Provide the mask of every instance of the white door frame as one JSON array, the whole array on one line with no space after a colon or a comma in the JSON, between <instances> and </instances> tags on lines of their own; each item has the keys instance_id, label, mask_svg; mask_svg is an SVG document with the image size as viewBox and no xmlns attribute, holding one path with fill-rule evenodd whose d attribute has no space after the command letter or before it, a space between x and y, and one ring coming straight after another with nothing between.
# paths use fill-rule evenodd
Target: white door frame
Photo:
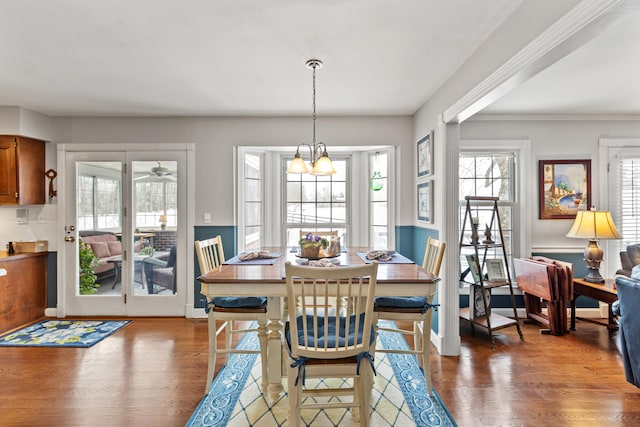
<instances>
[{"instance_id":1,"label":"white door frame","mask_svg":"<svg viewBox=\"0 0 640 427\"><path fill-rule=\"evenodd\" d=\"M66 152L131 152L148 153L161 151L168 152L186 152L186 163L184 167L184 179L186 183L186 191L183 215L185 219L181 226L184 230L179 237L178 262L180 266L177 279L185 293L184 308L181 313L188 317L193 317L194 295L193 281L194 273L194 257L192 247L194 236L195 170L194 144L58 144L57 151L59 189L65 189L67 185ZM57 304L54 316L61 318L67 316L66 283L72 273L66 271L67 261L64 248L66 235L65 231L66 207L70 197L76 196L66 194L66 191L60 191L58 197L58 241L62 243L58 251L57 270Z\"/></svg>"}]
</instances>

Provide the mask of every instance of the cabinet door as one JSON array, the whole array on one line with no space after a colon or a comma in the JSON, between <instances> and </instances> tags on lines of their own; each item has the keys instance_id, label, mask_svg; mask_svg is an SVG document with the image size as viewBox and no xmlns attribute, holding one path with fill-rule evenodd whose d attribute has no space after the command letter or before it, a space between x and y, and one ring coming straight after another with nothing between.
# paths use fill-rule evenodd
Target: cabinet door
<instances>
[{"instance_id":1,"label":"cabinet door","mask_svg":"<svg viewBox=\"0 0 640 427\"><path fill-rule=\"evenodd\" d=\"M14 204L26 205L45 204L45 142L29 138L4 135L0 135L0 205Z\"/></svg>"},{"instance_id":2,"label":"cabinet door","mask_svg":"<svg viewBox=\"0 0 640 427\"><path fill-rule=\"evenodd\" d=\"M0 136L0 204L17 204L18 202L16 195L17 191L16 149L16 145L14 137L10 136Z\"/></svg>"},{"instance_id":3,"label":"cabinet door","mask_svg":"<svg viewBox=\"0 0 640 427\"><path fill-rule=\"evenodd\" d=\"M19 205L32 205L45 203L45 142L23 137L17 137L17 157L16 162L18 174L18 183Z\"/></svg>"}]
</instances>

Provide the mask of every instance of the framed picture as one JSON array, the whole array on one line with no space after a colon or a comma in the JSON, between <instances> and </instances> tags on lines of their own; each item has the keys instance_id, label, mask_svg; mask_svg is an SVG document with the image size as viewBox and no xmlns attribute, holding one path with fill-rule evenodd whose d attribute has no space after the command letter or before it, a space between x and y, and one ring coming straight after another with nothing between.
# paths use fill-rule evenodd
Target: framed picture
<instances>
[{"instance_id":1,"label":"framed picture","mask_svg":"<svg viewBox=\"0 0 640 427\"><path fill-rule=\"evenodd\" d=\"M427 176L433 174L433 137L434 133L431 131L417 143L417 163L418 177Z\"/></svg>"},{"instance_id":2,"label":"framed picture","mask_svg":"<svg viewBox=\"0 0 640 427\"><path fill-rule=\"evenodd\" d=\"M591 160L539 160L539 219L570 219L575 217L578 210L588 210L591 206Z\"/></svg>"},{"instance_id":3,"label":"framed picture","mask_svg":"<svg viewBox=\"0 0 640 427\"><path fill-rule=\"evenodd\" d=\"M418 214L418 220L433 223L433 181L431 180L426 182L418 184L417 188Z\"/></svg>"},{"instance_id":4,"label":"framed picture","mask_svg":"<svg viewBox=\"0 0 640 427\"><path fill-rule=\"evenodd\" d=\"M487 276L489 281L506 281L507 279L505 272L504 265L501 259L486 259Z\"/></svg>"},{"instance_id":5,"label":"framed picture","mask_svg":"<svg viewBox=\"0 0 640 427\"><path fill-rule=\"evenodd\" d=\"M466 257L469 267L474 283L476 283L480 281L480 277L479 264L475 259L475 254L467 254Z\"/></svg>"}]
</instances>

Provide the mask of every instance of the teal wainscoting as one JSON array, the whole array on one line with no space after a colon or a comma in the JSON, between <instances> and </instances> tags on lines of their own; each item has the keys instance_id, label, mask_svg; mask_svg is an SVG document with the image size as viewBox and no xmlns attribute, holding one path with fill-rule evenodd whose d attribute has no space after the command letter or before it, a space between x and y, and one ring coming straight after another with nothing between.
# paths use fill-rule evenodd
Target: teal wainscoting
<instances>
[{"instance_id":1,"label":"teal wainscoting","mask_svg":"<svg viewBox=\"0 0 640 427\"><path fill-rule=\"evenodd\" d=\"M48 252L47 263L47 308L55 308L57 305L57 252Z\"/></svg>"},{"instance_id":2,"label":"teal wainscoting","mask_svg":"<svg viewBox=\"0 0 640 427\"><path fill-rule=\"evenodd\" d=\"M431 229L414 226L396 226L396 251L411 259L419 265L422 265L427 242L429 237L437 239L439 235L438 230ZM432 317L432 330L438 333L438 317L434 314ZM436 304L438 301L438 295L436 294L434 301Z\"/></svg>"},{"instance_id":3,"label":"teal wainscoting","mask_svg":"<svg viewBox=\"0 0 640 427\"><path fill-rule=\"evenodd\" d=\"M229 259L235 255L237 250L237 227L233 226L194 226L194 240L203 240L220 235L223 243L225 259ZM206 303L205 299L200 293L200 284L196 279L201 275L197 257L194 251L194 269L195 275L193 284L194 288L194 308L204 308Z\"/></svg>"}]
</instances>

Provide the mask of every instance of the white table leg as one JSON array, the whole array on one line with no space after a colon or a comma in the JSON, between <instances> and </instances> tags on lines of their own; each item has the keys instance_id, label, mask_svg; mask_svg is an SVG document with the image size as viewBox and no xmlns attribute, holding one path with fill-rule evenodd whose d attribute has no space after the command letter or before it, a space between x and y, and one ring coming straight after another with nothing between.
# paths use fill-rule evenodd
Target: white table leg
<instances>
[{"instance_id":1,"label":"white table leg","mask_svg":"<svg viewBox=\"0 0 640 427\"><path fill-rule=\"evenodd\" d=\"M281 342L283 325L282 320L281 297L269 297L268 302L267 316L269 320L268 327L268 348L267 353L269 382L268 391L268 398L272 401L276 401L281 395L283 391L282 380L282 351Z\"/></svg>"}]
</instances>

